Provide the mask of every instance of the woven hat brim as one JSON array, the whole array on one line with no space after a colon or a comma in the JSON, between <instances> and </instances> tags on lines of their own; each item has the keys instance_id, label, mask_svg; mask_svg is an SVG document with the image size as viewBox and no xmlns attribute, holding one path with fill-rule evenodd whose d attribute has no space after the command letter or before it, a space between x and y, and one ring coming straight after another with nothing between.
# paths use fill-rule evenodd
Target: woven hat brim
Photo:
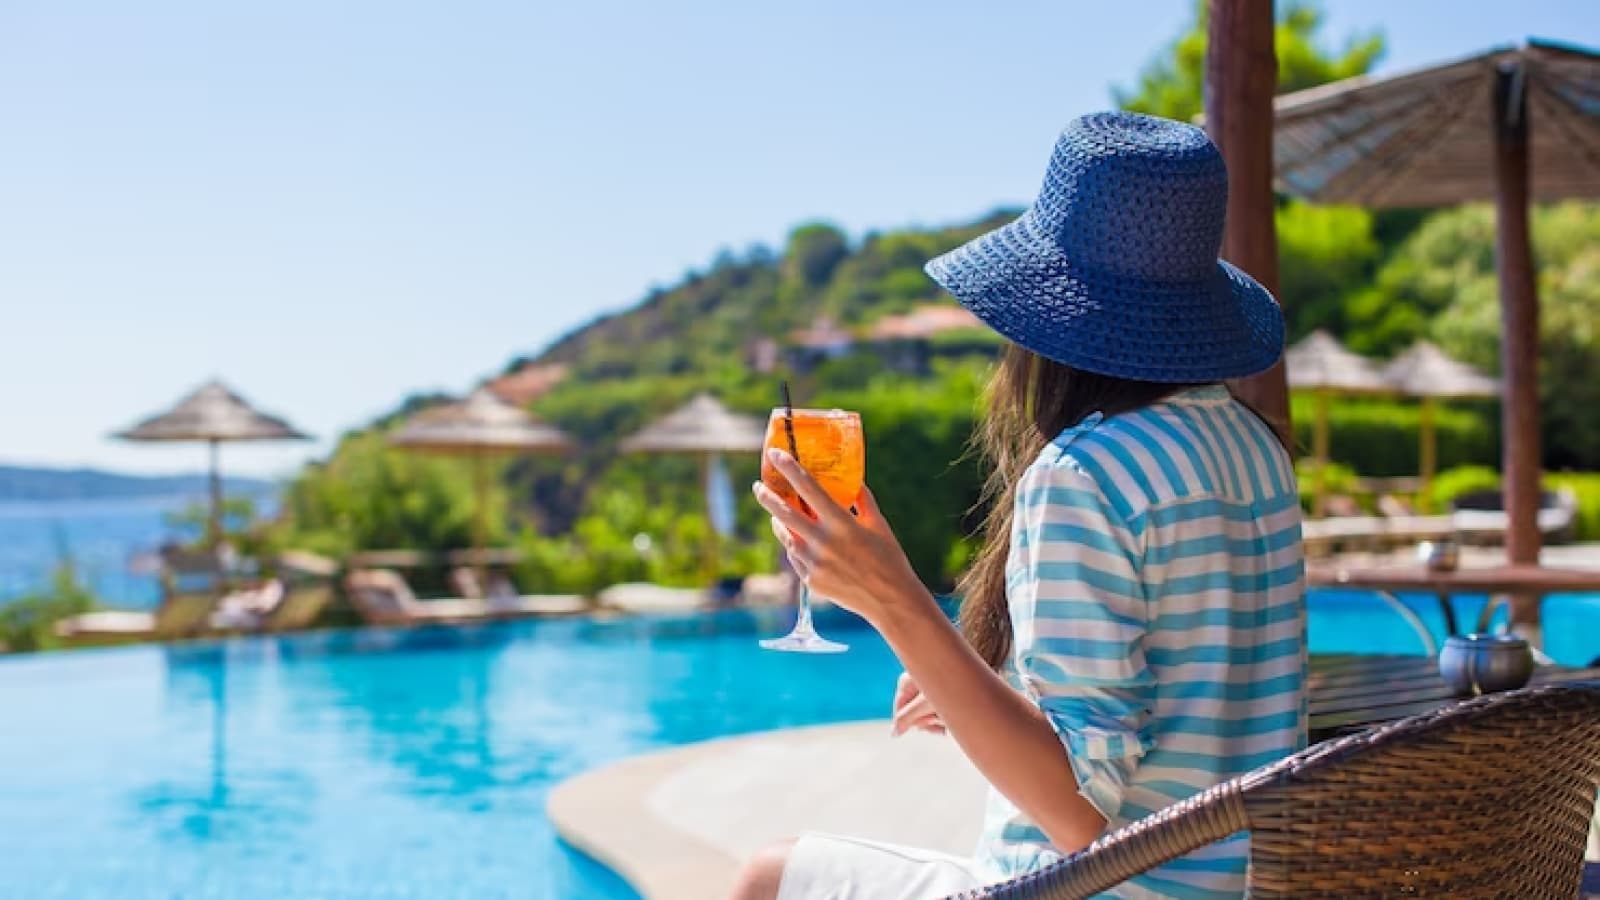
<instances>
[{"instance_id":1,"label":"woven hat brim","mask_svg":"<svg viewBox=\"0 0 1600 900\"><path fill-rule=\"evenodd\" d=\"M929 262L925 268L930 277L989 326L1014 343L1057 362L1102 375L1162 383L1205 383L1249 376L1269 369L1282 357L1284 342L1283 310L1268 291L1247 274L1221 259L1204 277L1187 283L1154 283L1115 274L1091 272L1075 265L1027 214Z\"/></svg>"}]
</instances>

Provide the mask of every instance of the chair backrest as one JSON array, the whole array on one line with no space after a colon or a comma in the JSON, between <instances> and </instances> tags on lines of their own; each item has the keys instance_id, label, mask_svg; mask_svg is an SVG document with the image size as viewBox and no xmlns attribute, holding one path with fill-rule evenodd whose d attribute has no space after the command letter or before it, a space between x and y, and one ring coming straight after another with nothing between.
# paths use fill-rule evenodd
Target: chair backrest
<instances>
[{"instance_id":1,"label":"chair backrest","mask_svg":"<svg viewBox=\"0 0 1600 900\"><path fill-rule=\"evenodd\" d=\"M1600 683L1545 686L1481 697L1355 735L1323 743L1215 787L1114 832L1062 862L961 897L988 900L1073 900L1095 896L1137 875L1240 831L1250 832L1248 895L1253 898L1332 898L1415 895L1461 898L1546 898L1568 900L1578 896L1586 837L1600 784Z\"/></svg>"},{"instance_id":2,"label":"chair backrest","mask_svg":"<svg viewBox=\"0 0 1600 900\"><path fill-rule=\"evenodd\" d=\"M409 622L417 611L417 601L409 586L398 573L387 569L352 570L345 579L346 592L352 604L365 620L373 624L394 624Z\"/></svg>"},{"instance_id":3,"label":"chair backrest","mask_svg":"<svg viewBox=\"0 0 1600 900\"><path fill-rule=\"evenodd\" d=\"M334 599L334 582L327 580L299 580L289 582L284 597L267 616L266 629L272 631L297 631L310 627Z\"/></svg>"},{"instance_id":4,"label":"chair backrest","mask_svg":"<svg viewBox=\"0 0 1600 900\"><path fill-rule=\"evenodd\" d=\"M1242 794L1251 836L1249 883L1251 897L1336 897L1409 894L1469 897L1571 898L1577 896L1587 833L1600 782L1600 683L1536 688L1487 696L1321 745L1244 778Z\"/></svg>"},{"instance_id":5,"label":"chair backrest","mask_svg":"<svg viewBox=\"0 0 1600 900\"><path fill-rule=\"evenodd\" d=\"M154 614L154 630L159 637L168 638L191 636L202 631L217 604L230 588L228 560L220 548L196 550L171 546L162 549L160 579L162 598Z\"/></svg>"}]
</instances>

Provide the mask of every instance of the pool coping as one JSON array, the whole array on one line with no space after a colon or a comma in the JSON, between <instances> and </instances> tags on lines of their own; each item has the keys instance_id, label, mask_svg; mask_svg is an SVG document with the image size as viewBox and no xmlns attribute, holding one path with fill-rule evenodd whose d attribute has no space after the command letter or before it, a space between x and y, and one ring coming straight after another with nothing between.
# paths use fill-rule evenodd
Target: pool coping
<instances>
[{"instance_id":1,"label":"pool coping","mask_svg":"<svg viewBox=\"0 0 1600 900\"><path fill-rule=\"evenodd\" d=\"M751 736L715 740L636 756L565 780L552 789L546 802L546 814L560 839L610 869L647 900L694 900L727 894L739 861L663 822L645 808L643 801L653 790L683 766L716 753L725 745Z\"/></svg>"},{"instance_id":2,"label":"pool coping","mask_svg":"<svg viewBox=\"0 0 1600 900\"><path fill-rule=\"evenodd\" d=\"M949 738L913 735L891 740L886 719L782 729L717 739L634 756L563 781L550 792L545 814L562 840L609 868L647 900L700 900L727 895L744 857L769 842L810 830L843 831L864 837L958 853L971 852L981 823L986 785Z\"/></svg>"}]
</instances>

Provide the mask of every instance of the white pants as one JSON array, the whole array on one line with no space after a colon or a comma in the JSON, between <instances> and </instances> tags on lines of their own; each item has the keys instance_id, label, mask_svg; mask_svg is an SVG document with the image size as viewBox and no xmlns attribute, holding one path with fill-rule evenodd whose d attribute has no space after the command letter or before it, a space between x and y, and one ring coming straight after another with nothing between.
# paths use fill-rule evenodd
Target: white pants
<instances>
[{"instance_id":1,"label":"white pants","mask_svg":"<svg viewBox=\"0 0 1600 900\"><path fill-rule=\"evenodd\" d=\"M794 846L783 873L778 900L936 900L993 883L973 859L931 851L835 835L812 833L802 836Z\"/></svg>"}]
</instances>

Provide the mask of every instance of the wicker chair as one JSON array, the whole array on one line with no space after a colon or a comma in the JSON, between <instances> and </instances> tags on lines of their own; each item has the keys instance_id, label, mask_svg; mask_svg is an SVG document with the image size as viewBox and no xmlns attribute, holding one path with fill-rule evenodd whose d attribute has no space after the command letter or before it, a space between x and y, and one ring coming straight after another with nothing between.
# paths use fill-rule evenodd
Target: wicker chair
<instances>
[{"instance_id":1,"label":"wicker chair","mask_svg":"<svg viewBox=\"0 0 1600 900\"><path fill-rule=\"evenodd\" d=\"M1087 898L1203 846L1244 830L1251 832L1248 892L1252 898L1416 896L1552 898L1571 900L1578 896L1586 837L1600 782L1600 683L1540 687L1478 698L1351 736L1329 741L1220 785L1115 832L1060 863L962 898Z\"/></svg>"}]
</instances>

